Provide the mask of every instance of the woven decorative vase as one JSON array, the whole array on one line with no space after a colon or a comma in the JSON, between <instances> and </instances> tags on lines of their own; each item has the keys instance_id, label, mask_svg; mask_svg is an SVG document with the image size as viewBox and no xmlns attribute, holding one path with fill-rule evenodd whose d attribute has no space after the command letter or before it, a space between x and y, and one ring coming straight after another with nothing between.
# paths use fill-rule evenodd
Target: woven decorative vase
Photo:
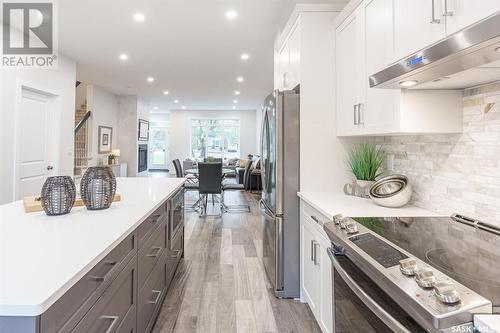
<instances>
[{"instance_id":1,"label":"woven decorative vase","mask_svg":"<svg viewBox=\"0 0 500 333\"><path fill-rule=\"evenodd\" d=\"M63 215L69 213L74 205L76 194L76 190L75 185L71 177L67 176L57 176L53 177L48 177L42 188L41 195L41 204L46 214L51 216L58 215Z\"/></svg>"},{"instance_id":2,"label":"woven decorative vase","mask_svg":"<svg viewBox=\"0 0 500 333\"><path fill-rule=\"evenodd\" d=\"M111 169L103 166L104 167L89 167L83 176L80 185L80 194L83 202L88 210L100 210L109 208L113 201L116 190L116 181L115 176Z\"/></svg>"}]
</instances>

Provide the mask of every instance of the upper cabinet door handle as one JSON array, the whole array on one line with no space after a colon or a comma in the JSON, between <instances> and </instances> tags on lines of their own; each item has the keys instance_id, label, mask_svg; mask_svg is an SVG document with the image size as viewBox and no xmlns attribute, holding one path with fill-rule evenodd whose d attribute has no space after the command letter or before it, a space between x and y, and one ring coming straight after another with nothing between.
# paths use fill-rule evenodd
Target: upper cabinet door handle
<instances>
[{"instance_id":1,"label":"upper cabinet door handle","mask_svg":"<svg viewBox=\"0 0 500 333\"><path fill-rule=\"evenodd\" d=\"M355 104L354 107L354 125L359 125L359 104Z\"/></svg>"},{"instance_id":2,"label":"upper cabinet door handle","mask_svg":"<svg viewBox=\"0 0 500 333\"><path fill-rule=\"evenodd\" d=\"M435 0L430 0L432 1L431 6L431 18L430 23L433 24L440 24L441 22L441 20L435 17Z\"/></svg>"},{"instance_id":3,"label":"upper cabinet door handle","mask_svg":"<svg viewBox=\"0 0 500 333\"><path fill-rule=\"evenodd\" d=\"M454 14L454 12L451 8L450 10L449 1L451 0L444 0L444 9L443 16L453 16Z\"/></svg>"}]
</instances>

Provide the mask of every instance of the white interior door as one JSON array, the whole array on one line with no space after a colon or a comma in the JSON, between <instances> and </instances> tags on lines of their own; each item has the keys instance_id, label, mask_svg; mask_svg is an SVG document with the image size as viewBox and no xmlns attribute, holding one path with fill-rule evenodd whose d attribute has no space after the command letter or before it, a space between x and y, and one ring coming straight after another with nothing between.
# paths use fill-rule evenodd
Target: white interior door
<instances>
[{"instance_id":1,"label":"white interior door","mask_svg":"<svg viewBox=\"0 0 500 333\"><path fill-rule=\"evenodd\" d=\"M51 160L52 154L51 149L51 134L53 131L53 119L54 104L52 96L46 95L23 88L22 93L21 102L18 109L19 114L17 126L17 137L18 141L16 155L17 168L16 185L16 199L20 199L27 196L39 195L43 184L47 176L51 175L54 166Z\"/></svg>"}]
</instances>

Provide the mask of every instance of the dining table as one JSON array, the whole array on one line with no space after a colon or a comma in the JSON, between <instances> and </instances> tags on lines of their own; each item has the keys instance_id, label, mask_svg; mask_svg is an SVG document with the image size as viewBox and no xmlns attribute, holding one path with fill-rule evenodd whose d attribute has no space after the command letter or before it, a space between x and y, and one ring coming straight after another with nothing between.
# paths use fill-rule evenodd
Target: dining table
<instances>
[{"instance_id":1,"label":"dining table","mask_svg":"<svg viewBox=\"0 0 500 333\"><path fill-rule=\"evenodd\" d=\"M192 168L190 169L186 169L185 172L187 174L191 174L197 176L198 176L199 172L198 168ZM233 173L237 172L234 170L236 169L228 168L222 168L222 174L225 175Z\"/></svg>"}]
</instances>

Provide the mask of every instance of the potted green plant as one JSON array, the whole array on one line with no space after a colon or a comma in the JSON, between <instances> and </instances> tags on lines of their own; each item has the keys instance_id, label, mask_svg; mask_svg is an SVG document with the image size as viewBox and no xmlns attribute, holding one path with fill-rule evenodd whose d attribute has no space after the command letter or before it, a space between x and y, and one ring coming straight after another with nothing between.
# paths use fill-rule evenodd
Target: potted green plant
<instances>
[{"instance_id":1,"label":"potted green plant","mask_svg":"<svg viewBox=\"0 0 500 333\"><path fill-rule=\"evenodd\" d=\"M380 169L385 157L385 153L382 148L376 146L375 144L363 143L354 148L348 155L347 162L351 170L355 177L355 179L352 184L346 184L343 191L347 194L365 197L369 197L369 190L371 186L375 181L377 177L381 174Z\"/></svg>"}]
</instances>

